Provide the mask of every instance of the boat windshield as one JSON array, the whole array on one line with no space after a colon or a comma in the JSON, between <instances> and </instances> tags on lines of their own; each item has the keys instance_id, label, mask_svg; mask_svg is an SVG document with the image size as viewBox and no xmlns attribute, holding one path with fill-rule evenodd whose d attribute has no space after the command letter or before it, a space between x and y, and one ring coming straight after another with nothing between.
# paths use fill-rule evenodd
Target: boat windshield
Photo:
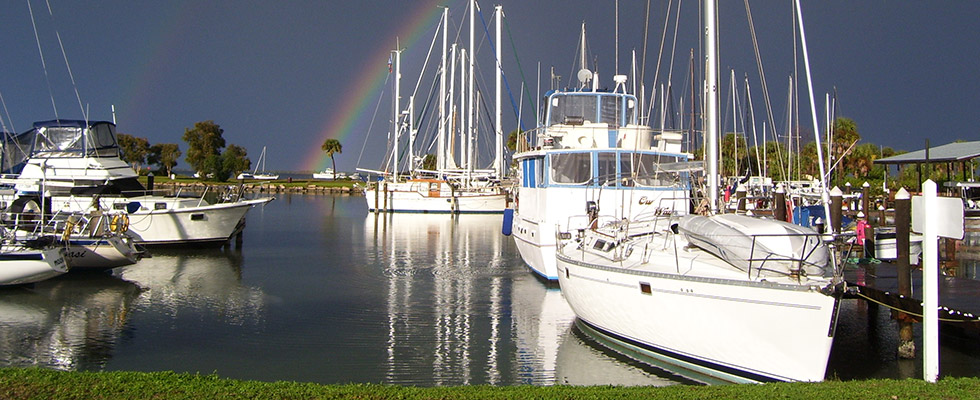
<instances>
[{"instance_id":1,"label":"boat windshield","mask_svg":"<svg viewBox=\"0 0 980 400\"><path fill-rule=\"evenodd\" d=\"M620 94L604 93L560 93L552 96L550 101L551 107L549 114L549 125L561 124L566 125L579 125L597 122L617 127L624 126L633 121L633 106L635 102L631 101L631 96L625 96Z\"/></svg>"},{"instance_id":2,"label":"boat windshield","mask_svg":"<svg viewBox=\"0 0 980 400\"><path fill-rule=\"evenodd\" d=\"M34 153L44 153L49 156L80 157L118 156L118 148L114 126L110 124L97 124L86 128L75 126L50 126L40 128L35 139Z\"/></svg>"}]
</instances>

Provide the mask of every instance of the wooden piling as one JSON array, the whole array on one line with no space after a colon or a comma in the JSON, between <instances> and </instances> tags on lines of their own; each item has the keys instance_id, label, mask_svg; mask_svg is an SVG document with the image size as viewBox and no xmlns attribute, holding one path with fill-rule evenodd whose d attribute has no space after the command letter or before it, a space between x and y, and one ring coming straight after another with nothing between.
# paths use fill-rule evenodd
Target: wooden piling
<instances>
[{"instance_id":1,"label":"wooden piling","mask_svg":"<svg viewBox=\"0 0 980 400\"><path fill-rule=\"evenodd\" d=\"M872 217L870 205L870 185L868 182L864 182L862 186L861 203L861 211L869 224L873 223L872 222ZM875 224L880 226L880 224Z\"/></svg>"},{"instance_id":2,"label":"wooden piling","mask_svg":"<svg viewBox=\"0 0 980 400\"><path fill-rule=\"evenodd\" d=\"M830 206L829 227L831 233L836 234L840 233L842 217L843 195L839 187L835 187L830 192L830 198L831 202Z\"/></svg>"},{"instance_id":3,"label":"wooden piling","mask_svg":"<svg viewBox=\"0 0 980 400\"><path fill-rule=\"evenodd\" d=\"M912 284L909 249L910 244L911 208L911 195L903 188L897 192L895 199L896 253L896 262L899 295L908 298L912 297ZM903 312L897 312L896 316L899 326L899 340L898 353L899 357L909 359L915 358L915 345L913 339L913 317Z\"/></svg>"},{"instance_id":4,"label":"wooden piling","mask_svg":"<svg viewBox=\"0 0 980 400\"><path fill-rule=\"evenodd\" d=\"M787 221L787 208L786 203L785 192L781 184L777 188L774 195L775 206L775 210L774 219L781 221Z\"/></svg>"},{"instance_id":5,"label":"wooden piling","mask_svg":"<svg viewBox=\"0 0 980 400\"><path fill-rule=\"evenodd\" d=\"M744 185L740 185L736 190L737 211L736 213L740 214L744 214L746 210L746 193L747 195L746 189Z\"/></svg>"}]
</instances>

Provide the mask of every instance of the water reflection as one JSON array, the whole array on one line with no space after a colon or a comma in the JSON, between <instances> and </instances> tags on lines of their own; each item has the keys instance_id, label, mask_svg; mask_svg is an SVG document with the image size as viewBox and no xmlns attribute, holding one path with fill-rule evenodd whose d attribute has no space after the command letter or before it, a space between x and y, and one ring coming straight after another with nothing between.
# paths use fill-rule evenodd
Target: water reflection
<instances>
[{"instance_id":1,"label":"water reflection","mask_svg":"<svg viewBox=\"0 0 980 400\"><path fill-rule=\"evenodd\" d=\"M499 215L486 215L372 214L366 217L365 230L368 245L376 249L376 265L382 266L387 283L387 322L388 336L386 345L385 380L389 383L433 384L442 385L480 382L499 384L507 371L501 371L503 353L501 332L509 323L505 309L507 271L504 262L503 240L497 228L502 223ZM431 369L431 378L418 373Z\"/></svg>"},{"instance_id":2,"label":"water reflection","mask_svg":"<svg viewBox=\"0 0 980 400\"><path fill-rule=\"evenodd\" d=\"M0 365L22 367L34 366L65 370L101 370L112 356L114 348L129 319L133 303L141 292L137 285L99 273L85 273L74 273L38 283L31 287L19 287L0 290L3 300L0 304Z\"/></svg>"},{"instance_id":3,"label":"water reflection","mask_svg":"<svg viewBox=\"0 0 980 400\"><path fill-rule=\"evenodd\" d=\"M112 274L126 281L132 282L144 289L136 302L137 308L162 310L174 316L179 312L188 310L205 311L230 323L256 322L263 318L265 306L265 297L260 289L242 285L242 256L237 251L213 249L199 249L192 252L185 250L159 250L154 250L151 258L145 259L134 265L115 269Z\"/></svg>"}]
</instances>

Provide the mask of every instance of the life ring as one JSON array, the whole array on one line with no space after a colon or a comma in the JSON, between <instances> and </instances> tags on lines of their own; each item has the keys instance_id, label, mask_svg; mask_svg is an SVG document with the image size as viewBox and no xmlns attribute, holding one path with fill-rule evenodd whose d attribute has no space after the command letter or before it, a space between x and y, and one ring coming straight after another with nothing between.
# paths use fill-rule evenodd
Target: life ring
<instances>
[{"instance_id":1,"label":"life ring","mask_svg":"<svg viewBox=\"0 0 980 400\"><path fill-rule=\"evenodd\" d=\"M110 224L110 231L121 234L127 231L129 226L129 217L123 214L119 214L112 217Z\"/></svg>"}]
</instances>

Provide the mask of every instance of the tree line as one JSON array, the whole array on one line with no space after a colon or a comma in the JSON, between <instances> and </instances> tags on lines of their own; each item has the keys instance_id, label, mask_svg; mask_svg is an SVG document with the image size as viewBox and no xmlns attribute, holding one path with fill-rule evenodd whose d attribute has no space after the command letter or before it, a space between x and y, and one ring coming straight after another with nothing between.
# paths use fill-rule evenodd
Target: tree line
<instances>
[{"instance_id":1,"label":"tree line","mask_svg":"<svg viewBox=\"0 0 980 400\"><path fill-rule=\"evenodd\" d=\"M234 144L227 144L223 136L224 130L211 120L196 122L193 128L185 128L183 139L187 144L188 148L185 160L198 175L202 178L226 181L231 177L250 169L251 163L245 148ZM177 144L169 143L150 145L147 139L122 133L118 133L118 140L121 151L121 158L132 166L138 173L142 172L144 165L157 167L157 172L170 176L182 153Z\"/></svg>"},{"instance_id":2,"label":"tree line","mask_svg":"<svg viewBox=\"0 0 980 400\"><path fill-rule=\"evenodd\" d=\"M196 122L193 128L185 128L183 139L187 144L188 148L185 160L198 175L202 179L225 181L234 176L251 169L251 162L244 147L233 144L227 144L223 136L224 130L212 120ZM117 133L118 141L121 151L121 158L132 166L138 173L142 173L144 164L148 167L158 167L155 171L159 174L171 175L182 154L178 144L168 143L150 145L147 139L122 133ZM326 139L320 148L331 158L335 172L336 170L334 155L342 153L342 145L337 139Z\"/></svg>"}]
</instances>

